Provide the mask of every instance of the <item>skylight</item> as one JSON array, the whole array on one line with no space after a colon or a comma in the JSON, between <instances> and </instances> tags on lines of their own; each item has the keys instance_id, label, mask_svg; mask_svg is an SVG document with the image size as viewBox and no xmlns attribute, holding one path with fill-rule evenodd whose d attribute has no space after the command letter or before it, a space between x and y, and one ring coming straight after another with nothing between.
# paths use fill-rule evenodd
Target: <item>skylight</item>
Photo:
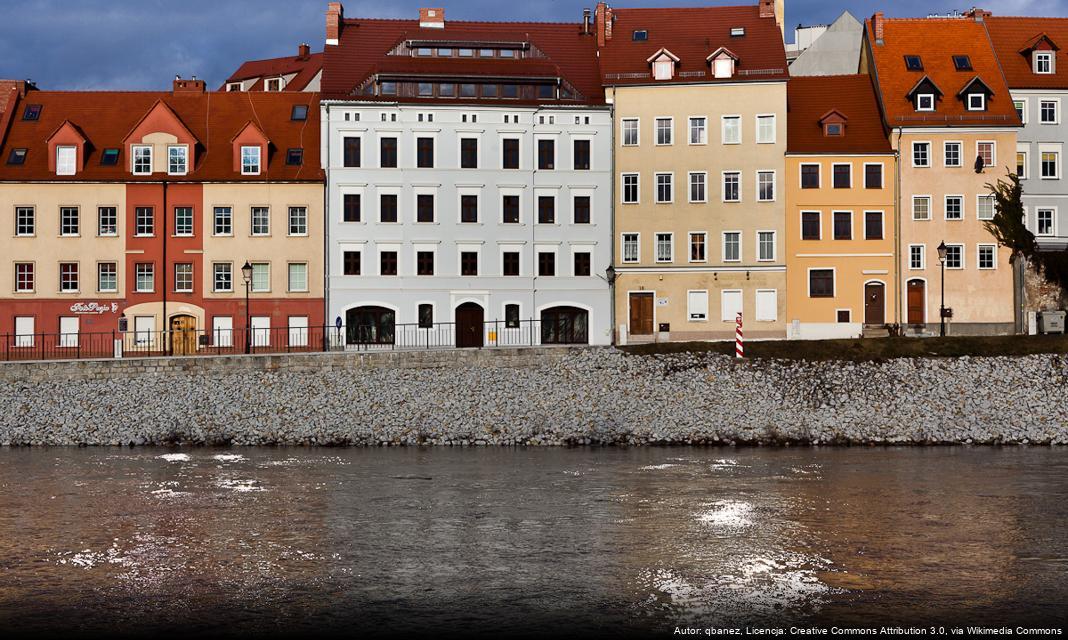
<instances>
[{"instance_id":1,"label":"skylight","mask_svg":"<svg viewBox=\"0 0 1068 640\"><path fill-rule=\"evenodd\" d=\"M634 30L632 33L632 41L648 41L648 34L647 30Z\"/></svg>"},{"instance_id":2,"label":"skylight","mask_svg":"<svg viewBox=\"0 0 1068 640\"><path fill-rule=\"evenodd\" d=\"M914 55L906 55L905 57L906 69L910 71L922 71L924 67L920 56Z\"/></svg>"},{"instance_id":3,"label":"skylight","mask_svg":"<svg viewBox=\"0 0 1068 640\"><path fill-rule=\"evenodd\" d=\"M101 166L116 166L119 160L120 150L117 148L106 148L102 151L100 163Z\"/></svg>"},{"instance_id":4,"label":"skylight","mask_svg":"<svg viewBox=\"0 0 1068 640\"><path fill-rule=\"evenodd\" d=\"M40 114L43 106L39 104L27 104L24 110L22 119L25 121L35 121L39 120Z\"/></svg>"},{"instance_id":5,"label":"skylight","mask_svg":"<svg viewBox=\"0 0 1068 640\"><path fill-rule=\"evenodd\" d=\"M308 105L298 104L292 107L291 120L296 121L302 121L307 119L308 109Z\"/></svg>"},{"instance_id":6,"label":"skylight","mask_svg":"<svg viewBox=\"0 0 1068 640\"><path fill-rule=\"evenodd\" d=\"M20 165L24 164L27 153L27 148L13 148L10 153L7 162L10 165Z\"/></svg>"},{"instance_id":7,"label":"skylight","mask_svg":"<svg viewBox=\"0 0 1068 640\"><path fill-rule=\"evenodd\" d=\"M971 71L973 68L968 55L954 55L953 60L956 70L961 71Z\"/></svg>"},{"instance_id":8,"label":"skylight","mask_svg":"<svg viewBox=\"0 0 1068 640\"><path fill-rule=\"evenodd\" d=\"M732 27L730 34L733 37L739 37L745 35L745 27Z\"/></svg>"},{"instance_id":9,"label":"skylight","mask_svg":"<svg viewBox=\"0 0 1068 640\"><path fill-rule=\"evenodd\" d=\"M291 148L287 150L286 164L292 166L298 166L302 165L303 157L303 148Z\"/></svg>"}]
</instances>

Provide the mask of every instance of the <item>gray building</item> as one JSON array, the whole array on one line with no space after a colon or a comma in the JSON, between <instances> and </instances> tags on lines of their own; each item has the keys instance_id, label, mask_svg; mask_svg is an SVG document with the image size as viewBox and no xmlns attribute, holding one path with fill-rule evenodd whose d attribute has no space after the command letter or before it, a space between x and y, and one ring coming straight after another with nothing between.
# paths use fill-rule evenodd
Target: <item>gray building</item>
<instances>
[{"instance_id":1,"label":"gray building","mask_svg":"<svg viewBox=\"0 0 1068 640\"><path fill-rule=\"evenodd\" d=\"M846 10L830 26L803 27L799 26L795 31L795 48L798 52L791 62L789 70L791 76L848 75L858 73L863 32L863 25ZM807 32L815 30L812 35Z\"/></svg>"}]
</instances>

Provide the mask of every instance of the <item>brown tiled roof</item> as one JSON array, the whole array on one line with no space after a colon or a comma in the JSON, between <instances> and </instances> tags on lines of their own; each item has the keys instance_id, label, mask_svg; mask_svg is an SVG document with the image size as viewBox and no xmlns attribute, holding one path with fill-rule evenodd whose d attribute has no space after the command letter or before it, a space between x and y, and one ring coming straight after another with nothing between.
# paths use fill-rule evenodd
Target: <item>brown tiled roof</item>
<instances>
[{"instance_id":1,"label":"brown tiled roof","mask_svg":"<svg viewBox=\"0 0 1068 640\"><path fill-rule=\"evenodd\" d=\"M613 8L612 36L601 50L600 64L605 84L613 85L669 82L651 80L649 57L664 47L680 59L673 82L689 82L700 81L723 82L781 80L788 76L782 33L773 18L760 18L758 5L748 6L673 8ZM706 58L722 46L737 57L737 76L728 80L716 80L712 78ZM647 31L647 41L634 41L632 33L637 30ZM731 37L731 30L736 27L745 28L745 35Z\"/></svg>"},{"instance_id":2,"label":"brown tiled roof","mask_svg":"<svg viewBox=\"0 0 1068 640\"><path fill-rule=\"evenodd\" d=\"M873 55L879 95L889 126L1020 126L1008 88L983 24L969 17L961 18L883 19L883 45L875 42L870 18L866 23L866 36ZM945 94L937 101L935 112L917 112L907 95L925 74ZM992 90L985 112L969 112L962 100L957 98L958 91L977 76ZM906 70L905 59L907 55L921 56L923 71ZM973 70L956 70L953 59L954 55L968 55Z\"/></svg>"},{"instance_id":3,"label":"brown tiled roof","mask_svg":"<svg viewBox=\"0 0 1068 640\"><path fill-rule=\"evenodd\" d=\"M343 19L339 45L326 45L322 89L323 99L349 97L356 88L379 69L417 71L424 68L439 73L484 73L500 76L528 77L548 71L568 82L581 94L585 103L603 104L603 95L596 54L596 35L582 35L580 23L446 21L444 28L420 28L418 20L366 19ZM504 60L438 59L387 56L388 52L405 40L449 41L456 48L456 42L469 42L472 48L478 48L478 42L527 42L545 54L546 58ZM492 100L492 104L508 104L516 101ZM380 99L372 96L361 96L361 99ZM382 97L393 102L395 97Z\"/></svg>"},{"instance_id":4,"label":"brown tiled roof","mask_svg":"<svg viewBox=\"0 0 1068 640\"><path fill-rule=\"evenodd\" d=\"M990 17L986 17L985 23L1010 88L1038 88L1061 89L1068 88L1068 56L1062 48L1068 46L1068 18ZM1043 34L1062 49L1054 52L1055 56L1054 74L1033 74L1030 58L1024 54L1023 50L1030 47Z\"/></svg>"},{"instance_id":5,"label":"brown tiled roof","mask_svg":"<svg viewBox=\"0 0 1068 640\"><path fill-rule=\"evenodd\" d=\"M825 153L830 154L891 153L891 147L886 133L870 76L866 74L853 75L793 77L787 83L788 108L787 153ZM846 119L845 135L838 137L824 135L821 119L831 111L836 111Z\"/></svg>"},{"instance_id":6,"label":"brown tiled roof","mask_svg":"<svg viewBox=\"0 0 1068 640\"><path fill-rule=\"evenodd\" d=\"M323 53L311 53L307 58L293 57L276 58L244 62L226 81L219 90L225 90L227 83L253 79L257 80L245 90L252 91L263 91L264 78L272 78L292 74L296 74L285 87L285 91L303 91L322 69L323 65Z\"/></svg>"},{"instance_id":7,"label":"brown tiled roof","mask_svg":"<svg viewBox=\"0 0 1068 640\"><path fill-rule=\"evenodd\" d=\"M42 105L39 121L12 118L8 135L0 149L0 181L101 181L142 182L160 181L162 175L136 176L131 173L123 141L150 109L160 100L168 106L199 141L188 176L165 176L172 182L232 181L248 182L267 181L323 181L319 158L319 125L318 94L296 92L260 93L178 92L67 92L33 91L32 103ZM66 121L78 127L88 141L84 169L74 176L57 176L49 171L47 137ZM266 171L258 176L243 176L234 169L231 139L250 122L255 123L272 143L266 162ZM101 153L107 148L122 148L118 166L100 166ZM29 149L24 165L5 164L12 148ZM303 148L303 165L286 166L287 149ZM299 104L308 106L307 121L291 121L292 107Z\"/></svg>"}]
</instances>

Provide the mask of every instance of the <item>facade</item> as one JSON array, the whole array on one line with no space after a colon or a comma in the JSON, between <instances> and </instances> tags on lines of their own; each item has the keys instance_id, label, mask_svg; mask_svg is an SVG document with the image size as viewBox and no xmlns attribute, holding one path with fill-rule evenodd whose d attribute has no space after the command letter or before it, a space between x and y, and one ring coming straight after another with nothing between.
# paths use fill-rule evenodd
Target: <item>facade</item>
<instances>
[{"instance_id":1,"label":"facade","mask_svg":"<svg viewBox=\"0 0 1068 640\"><path fill-rule=\"evenodd\" d=\"M445 22L443 9L423 9L418 20L346 20L341 5L333 2L328 10L322 112L322 154L328 177L329 317L343 323L348 344L492 346L511 344L568 343L611 343L611 296L606 271L611 263L612 119L596 74L596 40L588 24Z\"/></svg>"},{"instance_id":2,"label":"facade","mask_svg":"<svg viewBox=\"0 0 1068 640\"><path fill-rule=\"evenodd\" d=\"M314 92L320 91L322 77L323 53L311 53L309 45L302 42L298 47L297 56L248 61L244 62L220 87L220 91L234 92L247 91L257 91L276 92L281 91Z\"/></svg>"},{"instance_id":3,"label":"facade","mask_svg":"<svg viewBox=\"0 0 1068 640\"><path fill-rule=\"evenodd\" d=\"M0 237L0 334L15 334L15 348L79 348L126 325L127 348L179 353L236 347L246 337L258 347L281 341L292 347L308 346L310 331L323 324L323 181L318 158L318 118L316 94L228 95L206 93L203 81L176 80L173 92L27 92L17 100L0 155L0 208L10 231ZM252 268L250 303L246 308L242 268L247 261ZM247 316L254 331L246 335Z\"/></svg>"},{"instance_id":4,"label":"facade","mask_svg":"<svg viewBox=\"0 0 1068 640\"><path fill-rule=\"evenodd\" d=\"M855 74L859 66L861 45L863 38L863 26L849 11L845 11L830 25L805 29L819 29L814 39L810 33L807 38L800 27L795 31L795 41L801 41L805 46L796 51L790 62L790 77L841 75Z\"/></svg>"},{"instance_id":5,"label":"facade","mask_svg":"<svg viewBox=\"0 0 1068 640\"><path fill-rule=\"evenodd\" d=\"M953 314L946 319L951 334L1013 333L1017 326L1014 276L1008 249L999 246L982 224L994 216L994 202L987 185L1005 177L1014 167L1020 120L982 22L984 13L962 17L919 19L885 19L880 12L867 21L861 71L873 75L892 146L899 154L900 274L898 303L909 333L938 333L943 281L937 247L945 243L944 304Z\"/></svg>"},{"instance_id":6,"label":"facade","mask_svg":"<svg viewBox=\"0 0 1068 640\"><path fill-rule=\"evenodd\" d=\"M680 9L613 9L598 5L596 21L603 81L616 118L615 155L615 313L620 341L685 340L732 337L739 312L749 337L780 337L785 335L786 275L783 239L785 200L782 194L786 145L786 60L774 2L762 1L759 6Z\"/></svg>"},{"instance_id":7,"label":"facade","mask_svg":"<svg viewBox=\"0 0 1068 640\"><path fill-rule=\"evenodd\" d=\"M845 338L876 334L887 325L900 323L896 302L898 276L896 247L897 223L895 204L896 159L883 127L870 76L856 75L791 78L788 90L788 137L784 191L787 208L785 230L788 337L793 338Z\"/></svg>"}]
</instances>

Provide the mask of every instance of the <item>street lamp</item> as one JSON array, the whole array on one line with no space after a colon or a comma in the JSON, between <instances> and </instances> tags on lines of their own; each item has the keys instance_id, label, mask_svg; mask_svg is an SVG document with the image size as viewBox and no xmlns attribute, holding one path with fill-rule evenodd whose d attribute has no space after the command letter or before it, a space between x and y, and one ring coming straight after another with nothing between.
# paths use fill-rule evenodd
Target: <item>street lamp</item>
<instances>
[{"instance_id":1,"label":"street lamp","mask_svg":"<svg viewBox=\"0 0 1068 640\"><path fill-rule=\"evenodd\" d=\"M945 299L945 277L944 273L947 257L947 248L943 240L937 248L938 259L941 266L941 292L940 315L940 336L945 338L946 332L946 327L945 320L946 316Z\"/></svg>"},{"instance_id":2,"label":"street lamp","mask_svg":"<svg viewBox=\"0 0 1068 640\"><path fill-rule=\"evenodd\" d=\"M241 269L245 286L246 300L245 308L246 312L246 324L245 353L248 354L251 352L251 322L249 301L253 270L252 266L247 260Z\"/></svg>"}]
</instances>

